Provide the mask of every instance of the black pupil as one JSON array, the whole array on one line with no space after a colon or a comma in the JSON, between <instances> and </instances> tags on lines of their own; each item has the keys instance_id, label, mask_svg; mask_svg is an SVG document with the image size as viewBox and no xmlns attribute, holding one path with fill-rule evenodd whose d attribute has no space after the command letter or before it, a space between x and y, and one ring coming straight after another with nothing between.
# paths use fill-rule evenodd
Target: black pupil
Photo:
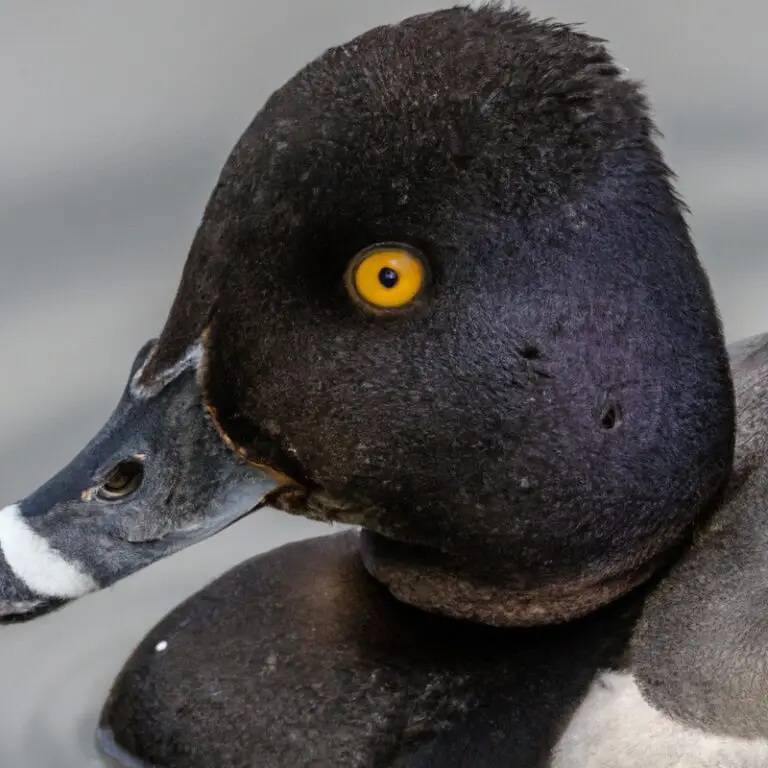
<instances>
[{"instance_id":1,"label":"black pupil","mask_svg":"<svg viewBox=\"0 0 768 768\"><path fill-rule=\"evenodd\" d=\"M386 288L392 288L398 283L398 274L391 268L385 267L380 270L378 277L381 284Z\"/></svg>"}]
</instances>

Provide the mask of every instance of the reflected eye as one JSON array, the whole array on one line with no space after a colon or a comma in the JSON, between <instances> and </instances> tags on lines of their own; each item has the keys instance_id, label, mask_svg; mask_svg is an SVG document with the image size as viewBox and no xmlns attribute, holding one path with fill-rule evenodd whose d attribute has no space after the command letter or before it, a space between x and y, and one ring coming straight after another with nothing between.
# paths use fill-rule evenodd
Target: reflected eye
<instances>
[{"instance_id":1,"label":"reflected eye","mask_svg":"<svg viewBox=\"0 0 768 768\"><path fill-rule=\"evenodd\" d=\"M412 304L420 295L425 285L427 277L426 261L420 253L409 246L395 244L374 246L361 252L352 260L345 277L347 289L353 299L368 309L385 311L402 309Z\"/></svg>"},{"instance_id":2,"label":"reflected eye","mask_svg":"<svg viewBox=\"0 0 768 768\"><path fill-rule=\"evenodd\" d=\"M142 483L144 471L142 463L136 459L128 459L119 463L113 468L97 491L97 497L108 501L125 498L136 491Z\"/></svg>"}]
</instances>

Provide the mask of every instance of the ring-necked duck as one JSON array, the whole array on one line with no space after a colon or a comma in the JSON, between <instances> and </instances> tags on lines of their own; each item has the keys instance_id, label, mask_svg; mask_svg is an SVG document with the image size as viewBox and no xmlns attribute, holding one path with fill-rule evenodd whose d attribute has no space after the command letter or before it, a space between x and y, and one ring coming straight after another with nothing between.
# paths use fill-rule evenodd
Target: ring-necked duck
<instances>
[{"instance_id":1,"label":"ring-necked duck","mask_svg":"<svg viewBox=\"0 0 768 768\"><path fill-rule=\"evenodd\" d=\"M613 62L603 43L565 25L533 19L521 10L491 7L442 10L373 30L311 62L269 99L233 150L209 201L163 333L140 353L118 409L100 434L69 467L33 495L0 511L0 610L7 615L43 609L105 585L211 533L265 503L322 520L358 524L363 530L306 546L307 557L354 592L369 590L424 622L476 622L477 637L512 631L523 640L508 668L519 668L542 644L541 670L560 653L519 628L582 618L643 584L668 561L697 518L718 504L733 459L734 403L727 354L710 286L697 257L643 94ZM254 670L251 640L270 626L238 627L225 651L237 674L270 674L270 655ZM326 604L315 628L317 636L356 619L342 604ZM234 733L223 730L216 765L243 764ZM325 587L312 568L284 574L298 594ZM253 600L264 600L263 584L276 583L268 555L253 572ZM218 690L213 686L205 721L215 725ZM313 712L311 667L304 698L296 705ZM592 625L599 613L551 634ZM457 697L454 712L483 699ZM299 559L288 550L278 574ZM196 607L210 606L204 591Z\"/></svg>"}]
</instances>

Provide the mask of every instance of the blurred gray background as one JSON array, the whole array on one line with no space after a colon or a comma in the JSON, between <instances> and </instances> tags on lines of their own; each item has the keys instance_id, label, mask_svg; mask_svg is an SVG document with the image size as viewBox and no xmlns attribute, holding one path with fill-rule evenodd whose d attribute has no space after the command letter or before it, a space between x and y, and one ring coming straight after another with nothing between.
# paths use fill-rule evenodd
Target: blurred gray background
<instances>
[{"instance_id":1,"label":"blurred gray background","mask_svg":"<svg viewBox=\"0 0 768 768\"><path fill-rule=\"evenodd\" d=\"M2 0L0 7L0 307L0 506L25 494L66 462L99 427L118 398L137 347L161 328L201 211L228 151L266 97L308 59L372 26L450 3L409 0L294 0L283 4L261 0L135 0L131 2ZM768 226L768 50L764 38L768 7L757 0L733 0L730 5L712 0L530 0L532 12L585 23L590 33L607 38L620 63L645 82L666 140L663 145L693 212L691 221L702 258L712 278L730 341L768 328L768 262L764 254ZM110 680L138 638L176 602L246 555L295 537L327 530L275 514L246 520L221 536L31 625L0 629L0 768L34 768L98 766L91 744L95 717Z\"/></svg>"}]
</instances>

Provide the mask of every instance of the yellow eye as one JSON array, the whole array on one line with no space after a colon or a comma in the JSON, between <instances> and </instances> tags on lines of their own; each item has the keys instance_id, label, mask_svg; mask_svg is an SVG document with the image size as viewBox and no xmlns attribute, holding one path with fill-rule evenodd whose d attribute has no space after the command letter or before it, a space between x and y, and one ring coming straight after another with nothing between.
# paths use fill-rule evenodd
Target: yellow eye
<instances>
[{"instance_id":1,"label":"yellow eye","mask_svg":"<svg viewBox=\"0 0 768 768\"><path fill-rule=\"evenodd\" d=\"M372 309L385 311L401 309L412 303L420 294L426 282L426 262L418 252L408 246L396 245L378 245L364 250L354 258L346 274L347 288L353 298Z\"/></svg>"}]
</instances>

